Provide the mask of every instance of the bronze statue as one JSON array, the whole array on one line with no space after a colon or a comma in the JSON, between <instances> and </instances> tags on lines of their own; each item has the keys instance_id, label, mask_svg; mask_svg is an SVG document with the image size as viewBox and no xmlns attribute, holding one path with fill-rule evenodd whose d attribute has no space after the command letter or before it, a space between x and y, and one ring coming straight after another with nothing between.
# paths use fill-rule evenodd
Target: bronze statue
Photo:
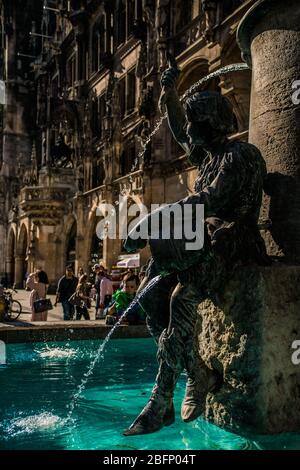
<instances>
[{"instance_id":1,"label":"bronze statue","mask_svg":"<svg viewBox=\"0 0 300 470\"><path fill-rule=\"evenodd\" d=\"M166 108L169 126L175 139L185 150L190 161L200 169L195 184L195 193L178 202L182 204L203 204L205 213L204 244L201 250L183 253L181 240L149 240L152 256L145 279L139 289L143 289L152 278L160 273L167 273L155 286L150 295L139 301L147 314L147 326L157 342L159 369L150 400L131 426L123 433L127 436L154 432L174 422L173 393L179 376L185 368L188 376L186 392L181 411L182 419L187 422L195 419L203 413L208 392L217 390L222 384L222 377L203 363L195 351L196 343L194 336L198 304L208 297L216 302L226 283L237 267L253 263L265 265L270 264L257 224L261 203L264 180L267 174L264 160L256 147L248 143L228 140L227 135L237 131L237 122L230 102L218 92L204 91L188 97L183 107L179 100L176 89L176 81L179 74L177 67L173 64L162 74L161 83L163 88L159 105ZM135 240L129 237L124 244L128 251L143 247L147 243L143 240ZM173 248L168 250L168 244Z\"/></svg>"}]
</instances>

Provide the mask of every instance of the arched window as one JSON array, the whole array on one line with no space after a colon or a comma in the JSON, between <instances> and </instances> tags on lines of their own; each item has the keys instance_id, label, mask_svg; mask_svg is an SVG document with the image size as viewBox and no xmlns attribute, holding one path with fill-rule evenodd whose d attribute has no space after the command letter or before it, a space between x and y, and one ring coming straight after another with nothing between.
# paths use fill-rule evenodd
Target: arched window
<instances>
[{"instance_id":1,"label":"arched window","mask_svg":"<svg viewBox=\"0 0 300 470\"><path fill-rule=\"evenodd\" d=\"M116 16L117 22L117 46L125 42L133 32L136 18L136 0L118 0L117 5L117 11ZM140 4L140 8L137 8L137 15L140 10L141 6ZM137 0L141 4L141 0Z\"/></svg>"},{"instance_id":2,"label":"arched window","mask_svg":"<svg viewBox=\"0 0 300 470\"><path fill-rule=\"evenodd\" d=\"M101 64L101 60L104 54L105 50L105 19L104 14L97 22L94 26L93 30L92 41L92 69L94 73L99 70Z\"/></svg>"},{"instance_id":3,"label":"arched window","mask_svg":"<svg viewBox=\"0 0 300 470\"><path fill-rule=\"evenodd\" d=\"M104 94L95 99L92 104L92 126L93 136L96 137L101 138L102 136L102 130L103 118L105 117L106 113L106 101L105 96Z\"/></svg>"},{"instance_id":4,"label":"arched window","mask_svg":"<svg viewBox=\"0 0 300 470\"><path fill-rule=\"evenodd\" d=\"M117 19L116 23L117 25L117 46L125 42L126 38L126 0L118 0L117 5L117 15L116 13Z\"/></svg>"},{"instance_id":5,"label":"arched window","mask_svg":"<svg viewBox=\"0 0 300 470\"><path fill-rule=\"evenodd\" d=\"M192 21L193 13L193 0L185 0L183 3L181 0L177 0L174 4L174 8L173 12L174 18L174 26L173 26L175 34L180 31L185 27Z\"/></svg>"},{"instance_id":6,"label":"arched window","mask_svg":"<svg viewBox=\"0 0 300 470\"><path fill-rule=\"evenodd\" d=\"M120 111L121 119L128 115L135 111L137 103L137 99L136 92L137 92L136 81L135 69L130 69L124 78L119 81L119 95Z\"/></svg>"},{"instance_id":7,"label":"arched window","mask_svg":"<svg viewBox=\"0 0 300 470\"><path fill-rule=\"evenodd\" d=\"M101 160L101 157L94 162L93 167L92 178L92 182L93 188L99 187L100 186L104 183L105 173L102 158Z\"/></svg>"},{"instance_id":8,"label":"arched window","mask_svg":"<svg viewBox=\"0 0 300 470\"><path fill-rule=\"evenodd\" d=\"M125 149L122 153L120 159L120 172L122 176L125 176L133 171L134 171L135 164L136 160L136 153L135 144L131 143Z\"/></svg>"}]
</instances>

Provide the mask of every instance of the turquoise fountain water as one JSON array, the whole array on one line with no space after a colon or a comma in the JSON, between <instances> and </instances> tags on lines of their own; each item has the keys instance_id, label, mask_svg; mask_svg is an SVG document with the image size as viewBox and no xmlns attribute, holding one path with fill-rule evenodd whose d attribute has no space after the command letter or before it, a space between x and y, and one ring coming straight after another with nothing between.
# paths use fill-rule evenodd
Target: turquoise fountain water
<instances>
[{"instance_id":1,"label":"turquoise fountain water","mask_svg":"<svg viewBox=\"0 0 300 470\"><path fill-rule=\"evenodd\" d=\"M48 343L48 348L42 343L12 344L7 346L7 367L0 370L0 449L80 449L84 450L93 449L163 449L193 449L300 449L300 435L289 435L247 438L226 432L200 419L192 423L183 423L180 417L180 405L183 397L186 377L182 376L175 393L176 422L171 426L151 435L124 437L121 432L136 418L136 411L144 406L150 395L156 372L156 347L152 339L111 340L106 344L105 361L101 361L89 378L85 388L77 399L77 405L73 411L71 422L66 419L66 408L76 393L82 376L96 356L99 348L99 341L84 341Z\"/></svg>"}]
</instances>

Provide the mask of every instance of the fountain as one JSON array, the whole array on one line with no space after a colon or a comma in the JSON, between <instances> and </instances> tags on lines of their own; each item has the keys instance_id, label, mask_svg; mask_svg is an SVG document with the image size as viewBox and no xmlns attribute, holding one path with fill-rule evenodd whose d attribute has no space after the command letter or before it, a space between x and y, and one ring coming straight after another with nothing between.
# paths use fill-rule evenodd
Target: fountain
<instances>
[{"instance_id":1,"label":"fountain","mask_svg":"<svg viewBox=\"0 0 300 470\"><path fill-rule=\"evenodd\" d=\"M121 325L122 321L126 316L133 309L149 295L151 295L151 291L159 282L161 278L161 275L154 277L146 286L145 289L140 292L128 308L122 315L110 331L100 346L96 354L82 380L69 406L68 419L69 421L71 419L77 400L81 395L86 385L89 378L93 373L94 368L96 364L101 357L103 358L103 353L108 342L117 328ZM190 96L201 89L201 86L210 80L222 74L222 75L237 71L248 70L248 65L244 63L238 63L236 64L231 64L223 67L213 72L202 78L190 87L180 98L181 103L184 101ZM164 114L155 125L153 130L146 141L143 145L144 148L139 156L142 157L146 150L146 148L152 138L158 131L164 120L165 120L168 115Z\"/></svg>"},{"instance_id":2,"label":"fountain","mask_svg":"<svg viewBox=\"0 0 300 470\"><path fill-rule=\"evenodd\" d=\"M295 400L296 391L300 384L299 372L291 360L291 346L300 329L299 318L299 301L294 294L300 279L300 269L296 266L280 266L260 268L254 267L241 269L237 276L230 281L222 298L217 303L207 300L200 305L203 329L199 336L199 353L206 364L223 374L224 384L219 392L208 394L205 417L219 426L242 432L269 433L300 430L300 402ZM262 215L271 218L271 228L264 233L270 255L280 256L287 261L298 262L300 254L300 244L298 237L299 211L297 181L299 170L298 148L300 135L296 109L291 102L292 82L298 78L299 64L299 19L297 14L288 15L284 3L279 1L260 0L250 9L241 22L238 33L238 40L247 64L235 64L224 67L198 81L180 98L182 102L212 77L253 67L250 126L250 141L256 144L262 151L271 173L268 194L265 198ZM80 384L69 407L68 420L72 417L73 410L109 340L128 312L124 313L99 348ZM143 155L146 147L165 119L164 114L157 123L144 145ZM294 45L288 54L284 55L286 43ZM152 284L147 286L148 293L159 279L154 279ZM274 53L276 46L282 51L277 57ZM298 12L296 1L292 1L294 12ZM268 14L271 10L276 12L272 20ZM296 412L290 415L291 402ZM138 296L134 304L140 302Z\"/></svg>"},{"instance_id":3,"label":"fountain","mask_svg":"<svg viewBox=\"0 0 300 470\"><path fill-rule=\"evenodd\" d=\"M274 261L271 267L258 268L254 267L244 268L229 282L222 299L217 302L205 301L199 307L203 320L203 332L199 334L199 351L205 362L218 370L223 375L224 385L218 393L208 395L206 409L206 418L220 426L240 432L246 429L250 432L268 434L300 431L300 369L292 360L292 344L300 336L300 300L298 294L300 279L300 186L299 182L300 168L300 130L299 107L292 102L293 83L300 78L300 10L298 1L259 0L250 8L239 25L237 37L244 58L252 71L252 83L249 134L249 141L259 147L267 164L268 175L261 214L262 232L268 251Z\"/></svg>"}]
</instances>

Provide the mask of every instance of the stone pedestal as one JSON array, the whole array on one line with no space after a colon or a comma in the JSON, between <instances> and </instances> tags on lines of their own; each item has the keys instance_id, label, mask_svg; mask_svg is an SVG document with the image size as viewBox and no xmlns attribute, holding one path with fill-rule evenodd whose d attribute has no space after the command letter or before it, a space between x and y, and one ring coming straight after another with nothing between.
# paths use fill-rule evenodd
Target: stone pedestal
<instances>
[{"instance_id":1,"label":"stone pedestal","mask_svg":"<svg viewBox=\"0 0 300 470\"><path fill-rule=\"evenodd\" d=\"M298 0L259 0L249 10L240 23L237 38L245 59L252 68L252 83L249 132L249 141L258 147L266 161L269 174L266 190L268 194L265 198L263 206L262 217L272 221L271 229L264 234L269 254L286 257L289 262L299 263L300 258L300 105L293 103L292 96L295 91L292 84L300 78L300 6Z\"/></svg>"},{"instance_id":2,"label":"stone pedestal","mask_svg":"<svg viewBox=\"0 0 300 470\"><path fill-rule=\"evenodd\" d=\"M296 352L292 347L293 342L300 339L300 267L277 265L273 267L256 268L241 268L230 282L216 305L208 300L199 305L202 321L202 329L199 321L199 343L200 353L207 365L218 370L223 375L224 383L218 393L207 395L206 418L219 426L224 427L240 434L247 432L263 434L300 431L300 365L293 365L292 354Z\"/></svg>"}]
</instances>

